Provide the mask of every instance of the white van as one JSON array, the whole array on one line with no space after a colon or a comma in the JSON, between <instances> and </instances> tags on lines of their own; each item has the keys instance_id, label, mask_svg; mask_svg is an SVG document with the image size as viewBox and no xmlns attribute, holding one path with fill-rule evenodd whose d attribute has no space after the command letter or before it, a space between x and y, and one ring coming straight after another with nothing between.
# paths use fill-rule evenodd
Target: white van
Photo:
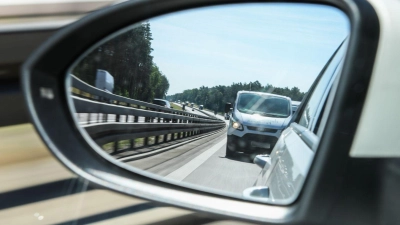
<instances>
[{"instance_id":1,"label":"white van","mask_svg":"<svg viewBox=\"0 0 400 225\"><path fill-rule=\"evenodd\" d=\"M226 104L225 111L226 113L231 112L230 120L227 133L226 157L230 157L234 156L236 152L247 154L253 157L258 154L269 154L275 145L282 132L288 125L292 116L292 109L291 100L289 97L261 92L243 91L239 91L237 94L237 98L233 107L228 103Z\"/></svg>"}]
</instances>

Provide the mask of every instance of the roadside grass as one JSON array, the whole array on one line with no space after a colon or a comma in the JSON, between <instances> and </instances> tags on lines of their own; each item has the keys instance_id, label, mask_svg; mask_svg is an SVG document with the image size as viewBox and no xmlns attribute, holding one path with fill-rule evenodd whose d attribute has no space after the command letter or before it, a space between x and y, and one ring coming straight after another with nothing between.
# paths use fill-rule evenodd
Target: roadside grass
<instances>
[{"instance_id":1,"label":"roadside grass","mask_svg":"<svg viewBox=\"0 0 400 225\"><path fill-rule=\"evenodd\" d=\"M170 103L172 108L176 110L180 110L183 108L179 106L174 103L170 102L172 103Z\"/></svg>"}]
</instances>

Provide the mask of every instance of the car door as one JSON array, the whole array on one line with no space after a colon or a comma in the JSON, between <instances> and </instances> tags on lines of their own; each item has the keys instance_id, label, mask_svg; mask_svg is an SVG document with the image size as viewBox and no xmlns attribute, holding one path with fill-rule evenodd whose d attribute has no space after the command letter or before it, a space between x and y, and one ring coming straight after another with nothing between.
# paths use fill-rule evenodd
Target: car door
<instances>
[{"instance_id":1,"label":"car door","mask_svg":"<svg viewBox=\"0 0 400 225\"><path fill-rule=\"evenodd\" d=\"M266 165L260 173L259 177L254 186L267 186L269 189L269 197L272 201L284 203L291 202L296 198L301 189L310 166L312 162L319 139L318 129L323 115L323 111L330 90L341 69L343 56L346 44L344 42L330 59L317 80L309 95L305 100L299 112L292 122L289 127L284 130L270 156L271 162Z\"/></svg>"}]
</instances>

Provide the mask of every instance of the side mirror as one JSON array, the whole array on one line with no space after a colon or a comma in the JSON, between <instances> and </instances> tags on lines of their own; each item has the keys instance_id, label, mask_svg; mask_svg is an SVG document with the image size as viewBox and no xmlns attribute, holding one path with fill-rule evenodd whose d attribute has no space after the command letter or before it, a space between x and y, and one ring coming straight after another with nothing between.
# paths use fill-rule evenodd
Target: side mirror
<instances>
[{"instance_id":1,"label":"side mirror","mask_svg":"<svg viewBox=\"0 0 400 225\"><path fill-rule=\"evenodd\" d=\"M225 104L225 113L228 113L232 108L232 104L228 102L228 103Z\"/></svg>"},{"instance_id":2,"label":"side mirror","mask_svg":"<svg viewBox=\"0 0 400 225\"><path fill-rule=\"evenodd\" d=\"M227 1L222 0L127 1L95 12L64 28L51 38L24 63L21 76L27 106L32 116L32 121L49 148L68 168L90 183L125 194L193 210L259 223L280 224L318 223L324 219L336 218L336 214L329 214L333 204L327 198L339 193L335 189L337 172L338 160L348 160L353 135L341 135L342 127L336 125L350 122L342 113L350 109L356 119L364 99L364 93L345 98L352 90L354 83L368 84L375 57L375 42L372 31L373 17L362 14L364 7L356 8L357 4L368 4L369 1L328 1L334 7L326 5L326 0L311 1L322 4L316 7L308 1L299 1L307 4L273 1L246 4L244 0ZM280 69L279 65L290 65L298 60L292 57L293 52L309 57L307 62L313 63L324 52L324 59L314 68L322 73L310 69L310 78L304 86L311 87L309 96L321 96L312 94L322 75L333 77L330 68L339 68L339 63L346 65L338 71L338 85L330 92L334 98L323 111L335 109L321 127L327 130L316 148L309 150L311 140L307 135L295 139L301 143L291 145L287 151L305 152L300 158L293 155L292 161L285 159L284 165L287 170L278 170L272 176L282 179L282 185L254 186L260 178L261 165L266 170L267 160L262 158L255 165L249 162L252 155L234 158L219 157L231 151L243 152L251 147L266 153L265 142L280 140L280 133L274 136L245 134L240 139L235 135L239 130L228 128L223 118L215 117L212 110L223 110L231 115L235 102L223 104L222 99L236 99L238 92L247 93L243 101L250 108L253 103L260 107L263 99L250 97L255 93L300 84L305 73L293 73L289 77L271 72L266 75L265 70ZM109 93L95 87L93 70L103 66L114 76L114 87L121 95ZM258 131L266 124L280 123L280 119L254 114L237 115L246 124L238 124ZM161 97L169 93L168 99L181 99L182 108L173 110L152 104L154 93ZM328 25L319 23L319 15L328 13L338 22L330 30L341 32L336 35L326 32ZM308 38L308 28L317 35L332 40L328 50ZM185 99L207 105L208 110L194 113ZM216 39L207 40L201 35L191 35L210 31ZM102 102L93 97L101 96L119 103L118 105ZM341 44L348 35L351 52L345 56L347 43ZM278 61L265 65L274 53L279 54ZM346 130L351 134L357 127L358 118ZM184 29L172 29L167 37L164 24ZM283 51L279 46L294 46L293 51ZM307 24L307 32L300 32L296 28ZM275 33L265 21L274 21ZM208 25L216 19L211 14L222 18L212 26ZM183 54L176 46L189 46ZM272 32L273 36L261 44L260 37L269 37ZM154 78L160 81L160 86L148 81ZM296 63L294 70L303 68L303 63ZM190 36L181 42L182 32ZM137 60L135 65L122 57ZM348 5L345 13L336 11ZM153 47L158 61L151 56ZM353 18L349 27L347 14ZM312 166L314 152L319 152ZM78 84L72 75L83 81ZM304 159L306 153L309 158L306 165ZM137 49L143 50L144 54L137 54ZM350 35L347 28L354 28ZM182 67L187 60L192 62ZM265 83L274 81L274 86ZM352 76L355 72L363 76ZM246 126L250 120L254 125ZM298 36L305 33L304 39Z\"/></svg>"}]
</instances>

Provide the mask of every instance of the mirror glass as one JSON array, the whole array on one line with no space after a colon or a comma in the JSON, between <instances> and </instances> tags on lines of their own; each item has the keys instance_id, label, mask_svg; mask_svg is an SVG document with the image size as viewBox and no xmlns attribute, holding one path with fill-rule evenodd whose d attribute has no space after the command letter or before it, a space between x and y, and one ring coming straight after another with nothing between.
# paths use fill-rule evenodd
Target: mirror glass
<instances>
[{"instance_id":1,"label":"mirror glass","mask_svg":"<svg viewBox=\"0 0 400 225\"><path fill-rule=\"evenodd\" d=\"M324 5L285 3L259 3L224 5L199 8L167 14L138 23L112 34L91 48L72 65L68 72L68 85L71 107L76 123L97 151L106 158L135 172L170 183L204 191L232 197L275 204L289 204L298 196L315 154L319 138L323 131L323 118L330 109L325 103L332 85L339 77L349 33L349 21L345 14L336 8Z\"/></svg>"}]
</instances>

